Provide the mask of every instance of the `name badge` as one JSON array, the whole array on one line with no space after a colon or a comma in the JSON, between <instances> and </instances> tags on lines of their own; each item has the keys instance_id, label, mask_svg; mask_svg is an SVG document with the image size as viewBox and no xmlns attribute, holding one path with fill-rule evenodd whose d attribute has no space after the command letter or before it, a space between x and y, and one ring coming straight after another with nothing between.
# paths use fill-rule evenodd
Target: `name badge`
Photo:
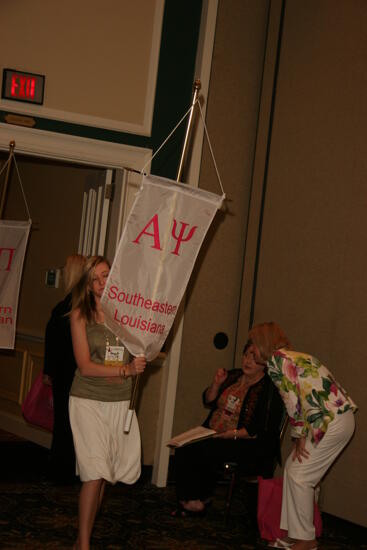
<instances>
[{"instance_id":1,"label":"name badge","mask_svg":"<svg viewBox=\"0 0 367 550\"><path fill-rule=\"evenodd\" d=\"M108 366L115 366L122 365L123 363L123 358L125 349L124 346L112 346L108 345L107 347L106 345L106 350L104 364Z\"/></svg>"},{"instance_id":2,"label":"name badge","mask_svg":"<svg viewBox=\"0 0 367 550\"><path fill-rule=\"evenodd\" d=\"M225 412L228 414L233 414L236 410L237 406L238 406L240 401L239 397L237 397L233 395L229 395L225 406Z\"/></svg>"}]
</instances>

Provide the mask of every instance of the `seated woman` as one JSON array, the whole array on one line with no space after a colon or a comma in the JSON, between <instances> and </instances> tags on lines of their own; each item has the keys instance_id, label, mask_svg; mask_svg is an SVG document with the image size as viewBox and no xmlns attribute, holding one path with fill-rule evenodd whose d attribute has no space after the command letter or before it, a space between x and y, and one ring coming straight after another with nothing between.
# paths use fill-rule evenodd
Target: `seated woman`
<instances>
[{"instance_id":1,"label":"seated woman","mask_svg":"<svg viewBox=\"0 0 367 550\"><path fill-rule=\"evenodd\" d=\"M241 369L226 370L222 368L218 369L212 383L203 393L203 403L212 409L203 425L217 431L213 437L176 449L175 454L175 476L177 497L179 506L171 515L180 516L202 514L205 510L205 504L212 494L215 484L217 470L226 461L238 462L248 475L260 475L272 477L275 459L280 457L279 440L279 431L284 412L282 401L268 376L264 371L264 364L257 364L247 343L242 358Z\"/></svg>"}]
</instances>

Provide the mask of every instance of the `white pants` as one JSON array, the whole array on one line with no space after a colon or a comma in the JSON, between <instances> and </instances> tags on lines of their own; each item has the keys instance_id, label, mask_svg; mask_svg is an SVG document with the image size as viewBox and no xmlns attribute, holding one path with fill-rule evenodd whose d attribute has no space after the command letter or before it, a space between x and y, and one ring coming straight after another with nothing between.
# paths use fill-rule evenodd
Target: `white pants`
<instances>
[{"instance_id":1,"label":"white pants","mask_svg":"<svg viewBox=\"0 0 367 550\"><path fill-rule=\"evenodd\" d=\"M137 418L134 412L129 434L124 432L125 421L129 406L129 401L113 402L105 402L70 396L69 401L69 407L70 421L72 429L76 456L76 473L80 476L81 482L99 479L104 479L113 484L120 482L132 485L139 478L141 469L141 446L140 435Z\"/></svg>"},{"instance_id":2,"label":"white pants","mask_svg":"<svg viewBox=\"0 0 367 550\"><path fill-rule=\"evenodd\" d=\"M306 447L310 457L302 459L301 464L297 459L293 461L291 453L287 460L284 471L283 491L281 521L281 528L288 531L288 536L298 540L313 540L315 536L315 529L313 524L315 488L333 462L351 438L355 428L354 414L351 410L340 415L336 415L333 421L329 423L326 433L320 442L315 446L307 438Z\"/></svg>"}]
</instances>

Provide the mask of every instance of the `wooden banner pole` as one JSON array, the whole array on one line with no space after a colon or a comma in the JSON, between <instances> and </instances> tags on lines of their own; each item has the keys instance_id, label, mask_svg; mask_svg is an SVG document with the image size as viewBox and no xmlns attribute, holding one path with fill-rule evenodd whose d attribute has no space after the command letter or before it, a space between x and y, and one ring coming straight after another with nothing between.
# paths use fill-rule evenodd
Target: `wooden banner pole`
<instances>
[{"instance_id":1,"label":"wooden banner pole","mask_svg":"<svg viewBox=\"0 0 367 550\"><path fill-rule=\"evenodd\" d=\"M9 144L9 155L6 173L3 188L1 193L0 206L0 220L1 218L2 220L4 211L6 198L9 182L11 171L12 162L13 158L15 145L15 141L11 141Z\"/></svg>"},{"instance_id":2,"label":"wooden banner pole","mask_svg":"<svg viewBox=\"0 0 367 550\"><path fill-rule=\"evenodd\" d=\"M190 134L191 133L193 118L193 113L194 109L201 86L201 83L199 79L196 79L194 83L194 91L192 100L191 109L187 125L185 137L183 147L176 180L179 182L182 175L183 168L188 146Z\"/></svg>"}]
</instances>

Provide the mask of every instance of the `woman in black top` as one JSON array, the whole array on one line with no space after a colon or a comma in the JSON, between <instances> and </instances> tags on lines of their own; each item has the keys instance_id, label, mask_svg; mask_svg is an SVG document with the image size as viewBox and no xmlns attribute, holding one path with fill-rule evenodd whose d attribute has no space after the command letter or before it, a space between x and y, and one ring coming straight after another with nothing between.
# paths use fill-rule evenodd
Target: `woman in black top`
<instances>
[{"instance_id":1,"label":"woman in black top","mask_svg":"<svg viewBox=\"0 0 367 550\"><path fill-rule=\"evenodd\" d=\"M51 451L51 475L55 482L67 483L75 481L75 456L73 440L70 424L68 407L70 390L76 368L76 364L73 351L70 327L71 291L80 279L85 265L85 257L77 254L68 256L63 271L63 282L66 295L64 299L55 306L46 327L45 338L44 369L44 383L52 385L54 408L54 424Z\"/></svg>"},{"instance_id":2,"label":"woman in black top","mask_svg":"<svg viewBox=\"0 0 367 550\"><path fill-rule=\"evenodd\" d=\"M178 448L175 453L175 471L176 489L179 507L172 515L185 515L189 513L202 513L205 509L205 502L212 494L215 484L216 472L225 461L238 462L248 475L257 475L261 473L264 477L272 477L276 457L280 457L279 444L279 431L284 412L283 404L270 379L264 371L264 366L257 364L246 345L242 358L241 369L226 370L221 368L217 370L213 382L203 393L204 404L212 409L203 425L217 431L213 437Z\"/></svg>"}]
</instances>

